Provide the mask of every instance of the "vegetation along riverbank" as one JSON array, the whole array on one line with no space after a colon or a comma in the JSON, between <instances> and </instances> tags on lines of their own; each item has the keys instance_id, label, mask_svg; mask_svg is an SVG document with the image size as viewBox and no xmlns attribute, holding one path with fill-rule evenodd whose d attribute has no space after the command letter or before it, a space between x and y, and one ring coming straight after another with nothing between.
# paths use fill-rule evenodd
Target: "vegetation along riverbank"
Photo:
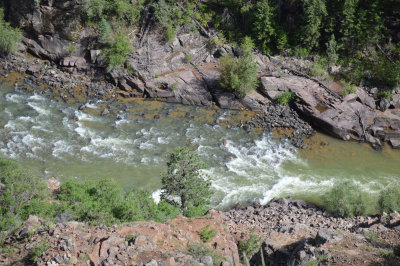
<instances>
[{"instance_id":1,"label":"vegetation along riverbank","mask_svg":"<svg viewBox=\"0 0 400 266\"><path fill-rule=\"evenodd\" d=\"M17 158L22 154L32 161L41 161L42 175L29 173L29 167L8 159L0 159L0 265L255 265L400 265L400 174L391 174L375 184L378 189L373 193L364 187L365 180L340 176L322 181L306 170L295 176L280 166L306 168L307 163L298 159L293 151L315 149L312 136L319 130L341 140L369 143L377 152L387 146L400 149L400 2L396 0L311 0L291 1L269 0L246 1L240 0L79 0L63 1L41 0L0 0L0 78L2 86L15 88L16 95L3 88L6 107L0 106L1 150L2 156ZM139 152L167 142L168 136L157 136L157 141L129 141L120 137L133 132L139 137L155 134L155 127L144 128L148 120L154 122L168 118L185 121L183 133L191 143L179 143L156 159L140 158L140 163L159 164L161 159L166 166L157 180L160 189L153 194L140 188L130 189L113 179L89 180L60 177L42 180L47 169L44 149L48 149L57 160L71 161L80 154L96 154L99 166L107 156L121 156L117 159L136 163ZM294 186L312 181L316 189L325 182L330 184L312 203L293 198L273 198L286 181ZM219 147L205 154L204 136L221 128L233 129L238 143L245 133L261 136L257 140L236 145L227 137L218 137ZM39 126L37 121L52 120L50 112L56 110L58 126L68 129L51 134L55 130ZM222 169L236 181L234 188L209 177ZM272 184L262 184L264 175L254 164L264 165L279 180ZM182 111L168 106L163 110L155 102L199 107ZM160 113L133 112L139 101ZM243 201L239 196L249 190L260 193ZM224 161L224 167L208 166L204 161ZM273 132L282 137L278 145L268 138ZM37 144L52 138L58 140L49 147ZM191 120L204 123L205 134ZM120 153L121 147L133 148ZM114 129L121 129L119 135L114 134ZM225 148L230 153L217 153ZM245 184L250 178L255 183ZM317 146L327 145L323 140Z\"/></svg>"}]
</instances>

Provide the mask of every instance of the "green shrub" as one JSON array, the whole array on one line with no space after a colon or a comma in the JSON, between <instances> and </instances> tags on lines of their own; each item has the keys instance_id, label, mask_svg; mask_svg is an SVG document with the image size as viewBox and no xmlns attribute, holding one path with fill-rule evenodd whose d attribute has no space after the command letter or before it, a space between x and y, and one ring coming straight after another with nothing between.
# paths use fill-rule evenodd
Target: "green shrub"
<instances>
[{"instance_id":1,"label":"green shrub","mask_svg":"<svg viewBox=\"0 0 400 266\"><path fill-rule=\"evenodd\" d=\"M233 58L229 55L221 58L220 63L220 70L221 74L220 79L220 84L225 90L233 92L238 98L243 98L248 93L256 89L258 82L257 75L258 67L251 53L253 46L251 39L246 37L243 42L241 46L243 51L243 55L238 58Z\"/></svg>"},{"instance_id":2,"label":"green shrub","mask_svg":"<svg viewBox=\"0 0 400 266\"><path fill-rule=\"evenodd\" d=\"M288 104L294 100L296 99L296 95L292 92L291 91L287 91L282 94L282 95L278 97L277 101L281 104Z\"/></svg>"},{"instance_id":3,"label":"green shrub","mask_svg":"<svg viewBox=\"0 0 400 266\"><path fill-rule=\"evenodd\" d=\"M9 23L4 21L4 13L3 9L0 8L0 53L8 54L11 53L15 52L18 48L18 44L21 40L22 38L22 34L21 30L11 27Z\"/></svg>"},{"instance_id":4,"label":"green shrub","mask_svg":"<svg viewBox=\"0 0 400 266\"><path fill-rule=\"evenodd\" d=\"M175 27L171 24L169 24L166 29L165 32L165 40L168 44L170 42L175 38L177 31L176 27Z\"/></svg>"},{"instance_id":5,"label":"green shrub","mask_svg":"<svg viewBox=\"0 0 400 266\"><path fill-rule=\"evenodd\" d=\"M161 198L168 201L173 202L174 205L179 206L184 215L190 217L202 215L209 209L210 197L212 193L210 188L211 184L205 175L200 172L203 168L207 167L198 154L185 147L179 147L169 154L169 158L167 162L168 171L162 175L162 191Z\"/></svg>"},{"instance_id":6,"label":"green shrub","mask_svg":"<svg viewBox=\"0 0 400 266\"><path fill-rule=\"evenodd\" d=\"M104 58L105 58L108 65L106 70L110 71L113 69L117 69L119 68L125 63L127 55L132 51L132 48L127 35L122 31L120 31L114 38L107 48L103 50L104 54Z\"/></svg>"},{"instance_id":7,"label":"green shrub","mask_svg":"<svg viewBox=\"0 0 400 266\"><path fill-rule=\"evenodd\" d=\"M102 44L109 44L112 42L113 38L113 33L111 25L104 19L102 19L99 26L99 42Z\"/></svg>"},{"instance_id":8,"label":"green shrub","mask_svg":"<svg viewBox=\"0 0 400 266\"><path fill-rule=\"evenodd\" d=\"M327 72L327 59L324 57L318 56L316 60L313 63L310 70L310 74L317 77L320 76L324 76Z\"/></svg>"},{"instance_id":9,"label":"green shrub","mask_svg":"<svg viewBox=\"0 0 400 266\"><path fill-rule=\"evenodd\" d=\"M103 19L108 20L116 18L120 22L127 24L133 24L139 21L140 15L144 8L145 0L86 0L82 0L82 11L84 15L88 21L100 21Z\"/></svg>"},{"instance_id":10,"label":"green shrub","mask_svg":"<svg viewBox=\"0 0 400 266\"><path fill-rule=\"evenodd\" d=\"M345 96L349 94L356 93L357 89L357 87L350 82L342 81L343 85L344 85L342 93L343 96Z\"/></svg>"},{"instance_id":11,"label":"green shrub","mask_svg":"<svg viewBox=\"0 0 400 266\"><path fill-rule=\"evenodd\" d=\"M217 230L213 229L211 229L209 225L207 225L200 231L199 236L200 234L200 238L203 242L207 242L213 238L217 235Z\"/></svg>"},{"instance_id":12,"label":"green shrub","mask_svg":"<svg viewBox=\"0 0 400 266\"><path fill-rule=\"evenodd\" d=\"M367 200L362 192L360 187L351 181L337 181L334 185L329 191L324 194L322 199L325 207L329 212L341 215L341 216L350 217L361 215L365 215L367 211Z\"/></svg>"},{"instance_id":13,"label":"green shrub","mask_svg":"<svg viewBox=\"0 0 400 266\"><path fill-rule=\"evenodd\" d=\"M383 98L390 99L392 98L394 94L393 93L391 90L382 90L377 93L378 96Z\"/></svg>"},{"instance_id":14,"label":"green shrub","mask_svg":"<svg viewBox=\"0 0 400 266\"><path fill-rule=\"evenodd\" d=\"M256 235L252 234L247 241L242 241L242 240L238 242L238 248L239 256L243 264L246 258L245 256L247 256L247 258L249 258L253 255L259 250L260 246L260 242L262 239L262 238Z\"/></svg>"},{"instance_id":15,"label":"green shrub","mask_svg":"<svg viewBox=\"0 0 400 266\"><path fill-rule=\"evenodd\" d=\"M192 55L190 53L186 53L184 54L185 58L185 62L188 63L190 63L191 59L192 61Z\"/></svg>"},{"instance_id":16,"label":"green shrub","mask_svg":"<svg viewBox=\"0 0 400 266\"><path fill-rule=\"evenodd\" d=\"M206 256L208 256L212 257L213 261L213 265L217 266L221 265L221 264L224 259L221 255L212 250L208 249L204 244L198 243L189 243L187 246L187 251L189 255L196 259L200 259Z\"/></svg>"},{"instance_id":17,"label":"green shrub","mask_svg":"<svg viewBox=\"0 0 400 266\"><path fill-rule=\"evenodd\" d=\"M57 197L60 203L58 212L67 212L71 214L73 218L79 221L86 221L95 224L105 224L110 225L120 222L130 222L142 220L153 220L163 222L167 219L175 218L180 213L174 206L162 201L157 205L148 192L140 190L135 190L125 193L121 187L111 180L102 180L98 183L88 182L80 183L74 179L70 179L61 186L61 192Z\"/></svg>"},{"instance_id":18,"label":"green shrub","mask_svg":"<svg viewBox=\"0 0 400 266\"><path fill-rule=\"evenodd\" d=\"M50 216L54 215L54 205L50 203L50 192L42 182L37 177L33 176L22 169L22 167L12 160L4 159L0 159L0 183L4 185L4 189L1 189L0 198L0 233L3 231L7 231L11 232L19 227L23 221L27 219L29 215Z\"/></svg>"},{"instance_id":19,"label":"green shrub","mask_svg":"<svg viewBox=\"0 0 400 266\"><path fill-rule=\"evenodd\" d=\"M310 54L310 51L306 48L299 46L297 46L293 48L290 53L291 55L298 58L303 59L307 58Z\"/></svg>"},{"instance_id":20,"label":"green shrub","mask_svg":"<svg viewBox=\"0 0 400 266\"><path fill-rule=\"evenodd\" d=\"M28 257L30 261L30 262L35 263L37 262L39 258L43 255L43 253L47 251L50 246L45 240L41 240L39 244L37 245L29 252Z\"/></svg>"},{"instance_id":21,"label":"green shrub","mask_svg":"<svg viewBox=\"0 0 400 266\"><path fill-rule=\"evenodd\" d=\"M68 52L71 54L75 53L77 50L77 49L76 45L70 45L68 48Z\"/></svg>"},{"instance_id":22,"label":"green shrub","mask_svg":"<svg viewBox=\"0 0 400 266\"><path fill-rule=\"evenodd\" d=\"M385 189L380 192L379 201L379 208L380 212L392 213L392 212L396 211L400 211L400 190L398 185L391 185Z\"/></svg>"}]
</instances>

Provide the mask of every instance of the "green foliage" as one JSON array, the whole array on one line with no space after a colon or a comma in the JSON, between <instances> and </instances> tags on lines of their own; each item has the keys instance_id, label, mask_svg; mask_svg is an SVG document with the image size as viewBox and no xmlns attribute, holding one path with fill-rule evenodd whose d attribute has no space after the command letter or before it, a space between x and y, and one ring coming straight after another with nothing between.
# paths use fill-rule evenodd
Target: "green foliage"
<instances>
[{"instance_id":1,"label":"green foliage","mask_svg":"<svg viewBox=\"0 0 400 266\"><path fill-rule=\"evenodd\" d=\"M273 41L276 37L275 12L275 8L271 5L269 0L262 0L257 2L255 6L254 17L254 25L253 23L254 30L254 34L258 44L264 53L268 53L270 52ZM282 48L284 40L282 38L281 41L280 48Z\"/></svg>"},{"instance_id":2,"label":"green foliage","mask_svg":"<svg viewBox=\"0 0 400 266\"><path fill-rule=\"evenodd\" d=\"M102 44L108 44L112 42L113 36L113 31L111 25L104 19L102 19L99 26L99 42Z\"/></svg>"},{"instance_id":3,"label":"green foliage","mask_svg":"<svg viewBox=\"0 0 400 266\"><path fill-rule=\"evenodd\" d=\"M119 31L107 48L103 50L103 55L106 60L108 65L107 70L110 71L113 69L115 69L119 68L124 64L126 60L126 56L131 52L132 52L132 47L129 41L129 39L127 35L122 31Z\"/></svg>"},{"instance_id":4,"label":"green foliage","mask_svg":"<svg viewBox=\"0 0 400 266\"><path fill-rule=\"evenodd\" d=\"M247 241L242 241L242 240L238 242L238 248L239 256L242 262L244 262L246 258L245 255L248 258L255 254L260 247L260 241L262 240L261 237L258 236L254 234L252 234Z\"/></svg>"},{"instance_id":5,"label":"green foliage","mask_svg":"<svg viewBox=\"0 0 400 266\"><path fill-rule=\"evenodd\" d=\"M338 214L345 217L351 217L355 216L364 215L367 213L367 201L360 187L351 181L337 181L331 189L324 194L322 199L325 207L329 212L333 213Z\"/></svg>"},{"instance_id":6,"label":"green foliage","mask_svg":"<svg viewBox=\"0 0 400 266\"><path fill-rule=\"evenodd\" d=\"M34 246L30 252L29 251L28 257L31 262L36 263L39 258L43 255L43 253L47 251L50 246L46 241L47 240L41 240L39 244L38 243L35 247Z\"/></svg>"},{"instance_id":7,"label":"green foliage","mask_svg":"<svg viewBox=\"0 0 400 266\"><path fill-rule=\"evenodd\" d=\"M221 255L208 248L203 244L199 243L189 243L187 246L187 250L188 254L192 256L196 259L200 259L206 256L208 256L212 257L214 266L218 266L222 264L221 263L224 259Z\"/></svg>"},{"instance_id":8,"label":"green foliage","mask_svg":"<svg viewBox=\"0 0 400 266\"><path fill-rule=\"evenodd\" d=\"M297 46L292 49L290 54L295 57L303 59L307 58L310 55L310 51L306 48L299 46Z\"/></svg>"},{"instance_id":9,"label":"green foliage","mask_svg":"<svg viewBox=\"0 0 400 266\"><path fill-rule=\"evenodd\" d=\"M378 243L382 241L378 235L378 234L372 231L365 231L364 230L363 235L366 237L371 241Z\"/></svg>"},{"instance_id":10,"label":"green foliage","mask_svg":"<svg viewBox=\"0 0 400 266\"><path fill-rule=\"evenodd\" d=\"M88 21L93 21L110 20L111 18L116 19L120 22L127 24L133 24L137 23L144 8L145 0L82 0L82 11Z\"/></svg>"},{"instance_id":11,"label":"green foliage","mask_svg":"<svg viewBox=\"0 0 400 266\"><path fill-rule=\"evenodd\" d=\"M203 242L207 242L213 238L217 235L217 230L215 229L211 229L209 225L207 225L200 231L199 236L200 234L200 238Z\"/></svg>"},{"instance_id":12,"label":"green foliage","mask_svg":"<svg viewBox=\"0 0 400 266\"><path fill-rule=\"evenodd\" d=\"M278 97L277 101L281 104L288 104L294 100L295 98L296 100L296 96L293 92L289 91L287 91L282 94L282 95Z\"/></svg>"},{"instance_id":13,"label":"green foliage","mask_svg":"<svg viewBox=\"0 0 400 266\"><path fill-rule=\"evenodd\" d=\"M382 248L378 250L378 254L379 256L391 259L395 258L395 255L393 250L389 249L384 249Z\"/></svg>"},{"instance_id":14,"label":"green foliage","mask_svg":"<svg viewBox=\"0 0 400 266\"><path fill-rule=\"evenodd\" d=\"M329 65L336 64L339 58L338 52L338 48L339 48L335 38L335 36L336 35L332 34L330 39L328 43L326 43L326 45L327 51L326 49L328 63Z\"/></svg>"},{"instance_id":15,"label":"green foliage","mask_svg":"<svg viewBox=\"0 0 400 266\"><path fill-rule=\"evenodd\" d=\"M71 214L73 218L79 221L86 221L95 224L103 224L110 225L120 222L130 222L142 220L153 220L163 222L167 219L174 218L180 213L174 206L162 201L157 205L151 197L150 193L140 190L135 190L125 193L120 186L111 180L105 180L95 183L88 181L81 184L74 179L70 179L61 186L61 192L57 198L60 202L60 206L58 208L58 212L67 212Z\"/></svg>"},{"instance_id":16,"label":"green foliage","mask_svg":"<svg viewBox=\"0 0 400 266\"><path fill-rule=\"evenodd\" d=\"M167 43L171 42L175 38L177 31L176 27L172 24L170 23L165 30L165 40Z\"/></svg>"},{"instance_id":17,"label":"green foliage","mask_svg":"<svg viewBox=\"0 0 400 266\"><path fill-rule=\"evenodd\" d=\"M395 211L400 211L400 186L398 185L390 185L385 189L380 192L379 201L379 211L382 212L391 213Z\"/></svg>"},{"instance_id":18,"label":"green foliage","mask_svg":"<svg viewBox=\"0 0 400 266\"><path fill-rule=\"evenodd\" d=\"M185 62L188 63L190 63L191 59L192 61L192 55L190 53L186 53L184 54L185 58Z\"/></svg>"},{"instance_id":19,"label":"green foliage","mask_svg":"<svg viewBox=\"0 0 400 266\"><path fill-rule=\"evenodd\" d=\"M170 202L179 207L185 216L192 217L202 215L209 209L210 197L212 193L210 188L211 184L201 170L207 167L198 154L185 147L179 147L169 154L167 165L168 169L162 176L162 191L161 198Z\"/></svg>"},{"instance_id":20,"label":"green foliage","mask_svg":"<svg viewBox=\"0 0 400 266\"><path fill-rule=\"evenodd\" d=\"M356 93L357 89L357 87L350 82L342 81L343 85L344 85L343 88L342 95L345 96L349 94Z\"/></svg>"},{"instance_id":21,"label":"green foliage","mask_svg":"<svg viewBox=\"0 0 400 266\"><path fill-rule=\"evenodd\" d=\"M383 98L390 99L392 98L394 94L393 93L391 90L382 90L377 93L378 96Z\"/></svg>"},{"instance_id":22,"label":"green foliage","mask_svg":"<svg viewBox=\"0 0 400 266\"><path fill-rule=\"evenodd\" d=\"M253 46L251 39L246 37L243 42L241 46L243 51L243 55L238 58L233 58L229 55L221 58L220 63L220 69L221 73L220 80L220 84L225 90L233 92L238 98L243 98L248 93L256 89L258 82L257 75L258 67L251 53Z\"/></svg>"},{"instance_id":23,"label":"green foliage","mask_svg":"<svg viewBox=\"0 0 400 266\"><path fill-rule=\"evenodd\" d=\"M4 13L3 9L0 8L0 53L7 54L15 52L18 48L18 43L20 42L22 38L22 34L21 30L11 27L9 23L4 21Z\"/></svg>"},{"instance_id":24,"label":"green foliage","mask_svg":"<svg viewBox=\"0 0 400 266\"><path fill-rule=\"evenodd\" d=\"M302 40L303 44L307 47L312 48L318 47L319 43L319 39L321 35L320 31L323 25L323 21L324 17L328 15L325 3L325 0L303 0L304 19L305 23L303 27L302 34Z\"/></svg>"},{"instance_id":25,"label":"green foliage","mask_svg":"<svg viewBox=\"0 0 400 266\"><path fill-rule=\"evenodd\" d=\"M7 231L11 232L19 227L21 223L29 217L29 215L37 215L46 217L54 214L54 204L49 203L50 193L46 187L38 178L33 176L22 169L22 167L12 160L0 159L0 182L5 187L1 189L0 198L0 233L3 231Z\"/></svg>"},{"instance_id":26,"label":"green foliage","mask_svg":"<svg viewBox=\"0 0 400 266\"><path fill-rule=\"evenodd\" d=\"M76 45L70 45L68 48L68 52L71 54L75 53L77 49Z\"/></svg>"},{"instance_id":27,"label":"green foliage","mask_svg":"<svg viewBox=\"0 0 400 266\"><path fill-rule=\"evenodd\" d=\"M327 75L327 60L325 57L319 56L318 56L311 66L310 73L313 76L320 77L325 75L326 73Z\"/></svg>"}]
</instances>

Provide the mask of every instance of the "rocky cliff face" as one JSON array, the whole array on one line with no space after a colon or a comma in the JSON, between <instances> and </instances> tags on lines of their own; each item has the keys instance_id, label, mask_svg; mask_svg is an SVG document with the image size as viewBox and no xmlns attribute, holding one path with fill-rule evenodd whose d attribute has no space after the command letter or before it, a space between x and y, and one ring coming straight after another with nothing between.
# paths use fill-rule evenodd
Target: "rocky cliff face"
<instances>
[{"instance_id":1,"label":"rocky cliff face","mask_svg":"<svg viewBox=\"0 0 400 266\"><path fill-rule=\"evenodd\" d=\"M273 122L265 127L281 126L298 129L303 127L300 123L289 123L284 119L280 119L279 108L270 108L282 93L289 90L295 93L298 100L292 106L303 118L314 126L344 140L351 140L369 142L373 147L378 149L388 142L395 148L400 148L400 94L395 94L391 100L377 98L377 89L359 87L356 93L341 97L342 91L333 89L327 84L306 75L312 62L290 58L272 57L254 54L259 66L260 87L258 91L248 95L242 99L237 99L233 94L222 91L218 84L219 74L219 57L229 54L233 56L238 54L237 49L228 45L208 47L208 36L181 31L170 43L165 43L162 34L151 28L144 35L137 29L132 28L131 36L136 42L136 51L128 56L125 69L105 73L100 49L95 48L97 37L93 29L85 26L80 15L80 1L40 1L39 6L35 0L5 0L7 18L15 25L22 28L26 34L20 46L20 52L26 51L41 59L48 60L46 64L57 67L54 71L62 70L59 76L62 80L63 73L68 73L65 81L52 83L56 88L64 87L71 89L75 83L70 80L89 80L78 76L84 73L97 77L106 76L110 82L96 87L91 81L85 81L88 87L113 90L112 95L126 98L135 97L144 97L176 103L203 106L218 104L221 108L236 109L245 108L262 112L266 118L262 123ZM283 14L296 9L296 4L285 4L280 4ZM29 59L25 60L26 69L22 66L17 68L22 72L33 73ZM41 76L36 77L37 84L48 83L53 78L44 76L43 80ZM104 94L95 92L91 95Z\"/></svg>"},{"instance_id":2,"label":"rocky cliff face","mask_svg":"<svg viewBox=\"0 0 400 266\"><path fill-rule=\"evenodd\" d=\"M204 217L191 219L180 217L162 224L153 222L139 222L111 227L97 226L71 221L65 221L52 225L32 215L26 222L21 229L5 241L7 249L0 250L0 264L5 265L20 264L31 265L32 251L42 246L46 247L37 256L37 265L149 265L154 266L179 265L218 266L239 265L239 252L246 251L252 265L262 265L262 253L266 265L326 265L400 265L400 255L397 248L400 244L400 215L396 213L377 216L349 218L343 218L331 215L320 208L302 201L284 198L274 200L265 206L255 205L223 212L212 210ZM200 232L206 227L217 231L216 236L205 242L200 238ZM248 248L238 250L237 244L241 241L239 246Z\"/></svg>"}]
</instances>

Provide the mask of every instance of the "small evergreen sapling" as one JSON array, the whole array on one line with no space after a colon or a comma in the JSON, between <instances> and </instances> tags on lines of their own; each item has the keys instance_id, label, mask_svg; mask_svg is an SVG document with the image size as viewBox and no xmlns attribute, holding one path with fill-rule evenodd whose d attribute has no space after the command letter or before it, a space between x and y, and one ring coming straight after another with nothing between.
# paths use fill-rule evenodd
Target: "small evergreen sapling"
<instances>
[{"instance_id":1,"label":"small evergreen sapling","mask_svg":"<svg viewBox=\"0 0 400 266\"><path fill-rule=\"evenodd\" d=\"M208 206L210 202L210 197L212 193L210 188L211 184L207 178L200 170L207 167L198 154L185 147L179 147L169 154L169 158L167 164L168 170L162 175L162 191L161 198L166 200L180 207L183 214L190 217L204 214L208 210Z\"/></svg>"}]
</instances>

